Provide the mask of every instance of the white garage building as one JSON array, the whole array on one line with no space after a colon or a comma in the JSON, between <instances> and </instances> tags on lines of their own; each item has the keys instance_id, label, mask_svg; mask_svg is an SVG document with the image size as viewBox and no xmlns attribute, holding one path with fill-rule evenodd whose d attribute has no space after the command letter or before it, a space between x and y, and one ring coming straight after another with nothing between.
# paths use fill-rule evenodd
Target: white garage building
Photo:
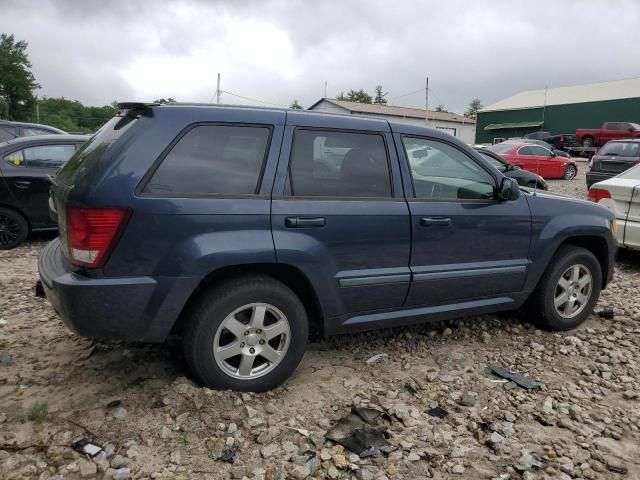
<instances>
[{"instance_id":1,"label":"white garage building","mask_svg":"<svg viewBox=\"0 0 640 480\"><path fill-rule=\"evenodd\" d=\"M322 98L309 107L308 110L323 112L365 116L383 118L389 121L421 126L426 126L426 110L422 109L353 102L326 98ZM446 112L430 111L428 113L428 126L448 133L467 143L473 143L475 139L475 121L458 114Z\"/></svg>"}]
</instances>

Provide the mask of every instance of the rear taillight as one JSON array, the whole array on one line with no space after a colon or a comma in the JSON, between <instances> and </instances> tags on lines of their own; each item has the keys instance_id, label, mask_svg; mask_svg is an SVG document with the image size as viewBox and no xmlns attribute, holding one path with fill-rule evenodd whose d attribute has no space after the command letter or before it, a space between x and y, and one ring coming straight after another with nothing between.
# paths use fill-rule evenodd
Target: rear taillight
<instances>
[{"instance_id":1,"label":"rear taillight","mask_svg":"<svg viewBox=\"0 0 640 480\"><path fill-rule=\"evenodd\" d=\"M636 158L634 161L635 164L640 164L640 158Z\"/></svg>"},{"instance_id":2,"label":"rear taillight","mask_svg":"<svg viewBox=\"0 0 640 480\"><path fill-rule=\"evenodd\" d=\"M72 264L83 267L94 268L103 265L112 249L130 214L129 209L117 208L87 208L69 207L67 211L67 240L69 252L69 259Z\"/></svg>"},{"instance_id":3,"label":"rear taillight","mask_svg":"<svg viewBox=\"0 0 640 480\"><path fill-rule=\"evenodd\" d=\"M611 195L609 191L605 189L597 188L591 188L589 191L588 196L588 200L590 200L597 203L601 200L604 199L611 199Z\"/></svg>"},{"instance_id":4,"label":"rear taillight","mask_svg":"<svg viewBox=\"0 0 640 480\"><path fill-rule=\"evenodd\" d=\"M560 135L560 142L564 142L565 138L563 135Z\"/></svg>"}]
</instances>

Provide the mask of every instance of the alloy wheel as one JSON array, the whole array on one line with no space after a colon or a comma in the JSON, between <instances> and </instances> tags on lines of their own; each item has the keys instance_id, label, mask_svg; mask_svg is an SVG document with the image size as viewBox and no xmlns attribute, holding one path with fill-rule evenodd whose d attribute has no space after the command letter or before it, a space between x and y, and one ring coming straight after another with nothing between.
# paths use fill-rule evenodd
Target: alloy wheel
<instances>
[{"instance_id":1,"label":"alloy wheel","mask_svg":"<svg viewBox=\"0 0 640 480\"><path fill-rule=\"evenodd\" d=\"M556 286L554 297L554 303L556 311L562 318L569 319L573 318L581 313L588 303L591 296L593 285L593 278L589 269L584 264L579 264L568 267L560 277Z\"/></svg>"},{"instance_id":2,"label":"alloy wheel","mask_svg":"<svg viewBox=\"0 0 640 480\"><path fill-rule=\"evenodd\" d=\"M19 238L21 226L16 218L9 215L4 215L0 214L0 246L8 246L14 243Z\"/></svg>"}]
</instances>

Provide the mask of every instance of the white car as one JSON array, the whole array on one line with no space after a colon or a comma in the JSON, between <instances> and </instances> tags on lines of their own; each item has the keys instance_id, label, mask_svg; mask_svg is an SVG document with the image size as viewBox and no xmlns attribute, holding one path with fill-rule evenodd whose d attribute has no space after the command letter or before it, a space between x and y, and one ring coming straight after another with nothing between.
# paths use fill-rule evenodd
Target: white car
<instances>
[{"instance_id":1,"label":"white car","mask_svg":"<svg viewBox=\"0 0 640 480\"><path fill-rule=\"evenodd\" d=\"M640 250L640 164L615 177L593 184L589 191L588 199L593 201L607 208L616 215L616 236L619 246L635 250Z\"/></svg>"}]
</instances>

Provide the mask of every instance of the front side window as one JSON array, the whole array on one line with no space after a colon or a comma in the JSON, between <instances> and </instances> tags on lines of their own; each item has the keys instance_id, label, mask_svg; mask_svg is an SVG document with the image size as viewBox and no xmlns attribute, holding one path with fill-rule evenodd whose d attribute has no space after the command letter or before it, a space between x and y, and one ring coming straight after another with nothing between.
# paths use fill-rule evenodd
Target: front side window
<instances>
[{"instance_id":1,"label":"front side window","mask_svg":"<svg viewBox=\"0 0 640 480\"><path fill-rule=\"evenodd\" d=\"M259 188L259 182L270 138L270 128L263 126L201 125L189 130L175 145L161 163L145 187L144 194L192 195L223 194L233 195L256 194Z\"/></svg>"},{"instance_id":2,"label":"front side window","mask_svg":"<svg viewBox=\"0 0 640 480\"><path fill-rule=\"evenodd\" d=\"M75 145L70 144L68 145L47 145L24 148L23 153L24 160L28 168L58 168L64 165L75 152L76 150Z\"/></svg>"},{"instance_id":3,"label":"front side window","mask_svg":"<svg viewBox=\"0 0 640 480\"><path fill-rule=\"evenodd\" d=\"M551 156L550 151L542 147L534 145L529 145L531 146L526 146L521 148L518 152L519 155L526 156Z\"/></svg>"},{"instance_id":4,"label":"front side window","mask_svg":"<svg viewBox=\"0 0 640 480\"><path fill-rule=\"evenodd\" d=\"M606 129L611 130L620 130L620 124L615 122L611 122L607 124Z\"/></svg>"},{"instance_id":5,"label":"front side window","mask_svg":"<svg viewBox=\"0 0 640 480\"><path fill-rule=\"evenodd\" d=\"M491 175L472 159L456 148L450 145L439 141L418 138L404 137L403 142L410 167L416 198L437 200L468 199L490 199L494 197L495 181ZM414 153L421 151L420 156Z\"/></svg>"},{"instance_id":6,"label":"front side window","mask_svg":"<svg viewBox=\"0 0 640 480\"><path fill-rule=\"evenodd\" d=\"M289 170L289 191L292 196L332 197L391 197L392 193L387 151L383 136L379 134L369 133L358 133L335 131L309 130L300 129L295 132Z\"/></svg>"},{"instance_id":7,"label":"front side window","mask_svg":"<svg viewBox=\"0 0 640 480\"><path fill-rule=\"evenodd\" d=\"M53 133L55 133L44 129L29 127L24 127L23 130L24 136L31 136L48 135Z\"/></svg>"}]
</instances>

